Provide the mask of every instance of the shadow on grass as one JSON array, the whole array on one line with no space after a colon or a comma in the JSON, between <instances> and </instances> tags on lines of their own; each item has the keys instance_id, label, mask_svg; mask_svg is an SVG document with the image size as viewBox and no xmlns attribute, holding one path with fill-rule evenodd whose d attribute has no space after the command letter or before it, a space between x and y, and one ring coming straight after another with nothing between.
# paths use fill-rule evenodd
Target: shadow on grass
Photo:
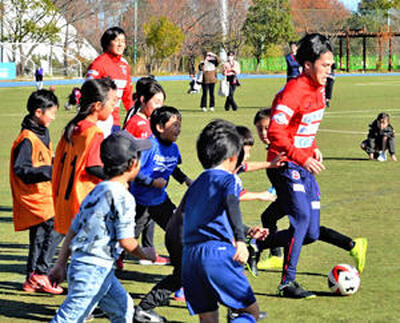
<instances>
[{"instance_id":1,"label":"shadow on grass","mask_svg":"<svg viewBox=\"0 0 400 323\"><path fill-rule=\"evenodd\" d=\"M347 161L369 161L369 159L367 158L361 158L345 157L325 157L324 155L324 160L330 160Z\"/></svg>"},{"instance_id":2,"label":"shadow on grass","mask_svg":"<svg viewBox=\"0 0 400 323\"><path fill-rule=\"evenodd\" d=\"M0 212L12 212L12 207L8 206L0 206ZM5 219L10 220L9 222L12 222L12 217L8 217L6 218L0 218L0 222L1 221Z\"/></svg>"},{"instance_id":3,"label":"shadow on grass","mask_svg":"<svg viewBox=\"0 0 400 323\"><path fill-rule=\"evenodd\" d=\"M0 315L10 318L17 318L24 319L30 321L50 321L51 317L55 315L56 311L56 307L51 305L47 305L40 302L34 302L36 303L0 299ZM42 317L45 315L47 318Z\"/></svg>"},{"instance_id":4,"label":"shadow on grass","mask_svg":"<svg viewBox=\"0 0 400 323\"><path fill-rule=\"evenodd\" d=\"M7 243L0 243L0 249L28 249L28 244L23 244Z\"/></svg>"},{"instance_id":5,"label":"shadow on grass","mask_svg":"<svg viewBox=\"0 0 400 323\"><path fill-rule=\"evenodd\" d=\"M116 274L117 277L122 280L127 280L140 282L145 283L156 283L160 281L166 277L166 275L156 274L152 274L136 271L130 271L124 270L123 272L117 273Z\"/></svg>"},{"instance_id":6,"label":"shadow on grass","mask_svg":"<svg viewBox=\"0 0 400 323\"><path fill-rule=\"evenodd\" d=\"M3 273L19 273L24 275L26 270L26 264L19 264L12 263L8 264L4 264L0 265L0 272ZM26 257L24 257L23 260L26 261ZM0 256L2 257L4 256ZM1 261L1 258L0 259Z\"/></svg>"}]
</instances>

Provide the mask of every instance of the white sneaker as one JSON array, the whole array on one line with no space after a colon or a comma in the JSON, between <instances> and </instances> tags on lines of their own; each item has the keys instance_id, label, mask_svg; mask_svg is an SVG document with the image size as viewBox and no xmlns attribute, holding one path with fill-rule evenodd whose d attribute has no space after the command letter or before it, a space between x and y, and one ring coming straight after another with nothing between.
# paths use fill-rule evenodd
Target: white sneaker
<instances>
[{"instance_id":1,"label":"white sneaker","mask_svg":"<svg viewBox=\"0 0 400 323\"><path fill-rule=\"evenodd\" d=\"M207 112L207 109L204 107L201 108L203 112Z\"/></svg>"},{"instance_id":2,"label":"white sneaker","mask_svg":"<svg viewBox=\"0 0 400 323\"><path fill-rule=\"evenodd\" d=\"M379 156L377 158L378 161L383 162L387 160L387 157L385 151L381 151L379 154Z\"/></svg>"},{"instance_id":3,"label":"white sneaker","mask_svg":"<svg viewBox=\"0 0 400 323\"><path fill-rule=\"evenodd\" d=\"M214 112L214 107L210 107L210 111L213 112Z\"/></svg>"}]
</instances>

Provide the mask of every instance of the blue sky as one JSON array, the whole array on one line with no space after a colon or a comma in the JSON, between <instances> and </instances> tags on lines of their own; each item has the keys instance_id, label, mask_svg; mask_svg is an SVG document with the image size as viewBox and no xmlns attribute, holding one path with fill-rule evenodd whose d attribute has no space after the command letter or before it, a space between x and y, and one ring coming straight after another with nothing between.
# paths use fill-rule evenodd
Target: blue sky
<instances>
[{"instance_id":1,"label":"blue sky","mask_svg":"<svg viewBox=\"0 0 400 323\"><path fill-rule=\"evenodd\" d=\"M352 11L356 11L358 6L358 3L361 1L359 0L338 0L341 2L349 9Z\"/></svg>"}]
</instances>

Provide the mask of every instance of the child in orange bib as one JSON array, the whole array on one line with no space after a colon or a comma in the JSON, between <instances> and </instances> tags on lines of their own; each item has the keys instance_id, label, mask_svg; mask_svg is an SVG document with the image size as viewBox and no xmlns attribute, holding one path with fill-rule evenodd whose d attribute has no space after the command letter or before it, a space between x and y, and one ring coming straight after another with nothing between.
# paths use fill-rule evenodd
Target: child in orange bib
<instances>
[{"instance_id":1,"label":"child in orange bib","mask_svg":"<svg viewBox=\"0 0 400 323\"><path fill-rule=\"evenodd\" d=\"M52 150L48 127L55 118L58 107L58 98L49 90L38 90L30 95L27 105L28 115L23 119L21 132L11 148L10 171L10 179L13 201L13 219L15 231L29 230L29 252L27 266L27 276L22 288L26 291L33 292L39 291L54 294L59 294L63 292L62 288L51 283L47 275L57 246L61 239L60 235L53 230L54 222L54 211L51 182L52 172Z\"/></svg>"},{"instance_id":2,"label":"child in orange bib","mask_svg":"<svg viewBox=\"0 0 400 323\"><path fill-rule=\"evenodd\" d=\"M86 196L100 181L104 179L103 164L100 158L100 145L104 138L102 130L95 125L97 121L106 120L112 112L117 100L116 84L109 78L89 80L84 83L81 90L82 95L79 106L79 111L75 117L67 124L64 133L57 146L54 163L54 172L52 181L55 212L55 230L65 236L76 213L79 211L80 204Z\"/></svg>"}]
</instances>

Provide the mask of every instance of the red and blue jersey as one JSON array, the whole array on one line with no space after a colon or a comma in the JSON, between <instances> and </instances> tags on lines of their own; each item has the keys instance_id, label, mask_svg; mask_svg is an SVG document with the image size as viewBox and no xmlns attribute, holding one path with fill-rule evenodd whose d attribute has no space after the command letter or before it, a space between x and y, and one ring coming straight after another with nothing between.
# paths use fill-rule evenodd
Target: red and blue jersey
<instances>
[{"instance_id":1,"label":"red and blue jersey","mask_svg":"<svg viewBox=\"0 0 400 323\"><path fill-rule=\"evenodd\" d=\"M268 130L268 138L271 143L268 153L267 160L271 161L281 152L286 153L282 161L291 161L303 167L308 158L314 156L314 151L317 147L315 138L325 110L325 88L314 81L303 73L298 78L290 80L280 92L276 95L272 106L271 121Z\"/></svg>"},{"instance_id":2,"label":"red and blue jersey","mask_svg":"<svg viewBox=\"0 0 400 323\"><path fill-rule=\"evenodd\" d=\"M130 74L130 68L128 62L121 56L117 56L106 52L98 56L90 65L86 77L88 79L96 79L110 77L115 82L117 89L118 102L112 113L114 122L112 123L115 125L120 125L119 109L121 101L122 101L127 111L134 105L132 97L132 86Z\"/></svg>"}]
</instances>

